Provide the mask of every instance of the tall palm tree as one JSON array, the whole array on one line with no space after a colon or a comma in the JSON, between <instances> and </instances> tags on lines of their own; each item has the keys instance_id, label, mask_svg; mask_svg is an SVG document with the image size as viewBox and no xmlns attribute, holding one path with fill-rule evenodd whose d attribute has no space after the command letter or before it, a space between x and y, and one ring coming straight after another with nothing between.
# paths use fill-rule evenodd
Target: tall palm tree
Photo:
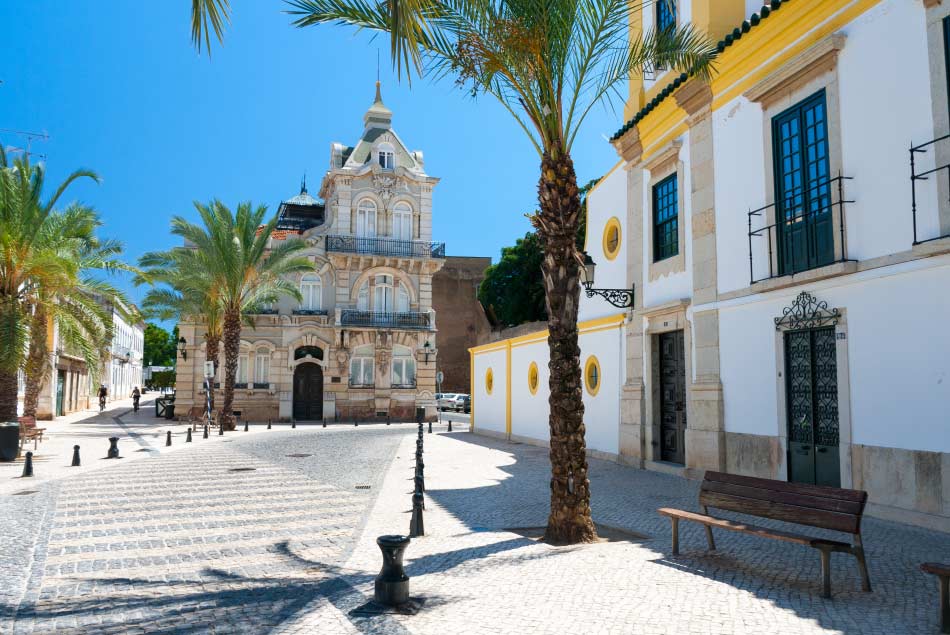
<instances>
[{"instance_id":1,"label":"tall palm tree","mask_svg":"<svg viewBox=\"0 0 950 635\"><path fill-rule=\"evenodd\" d=\"M103 298L118 300L118 306L131 306L124 294L110 284L96 277L96 273L112 274L119 271L135 271L116 257L122 252L122 244L116 241L99 239L94 232L103 225L95 209L74 203L62 212L54 212L47 217L38 237L38 244L60 258L69 274L56 280L45 280L43 285L34 285L34 294L27 300L32 309L30 324L30 342L24 369L25 379L24 416L35 416L40 392L44 386L51 367L46 334L52 325L56 327L62 349L79 354L86 363L93 385L98 381L100 364L111 333L111 316L98 301ZM131 311L123 308L132 318Z\"/></svg>"},{"instance_id":2,"label":"tall palm tree","mask_svg":"<svg viewBox=\"0 0 950 635\"><path fill-rule=\"evenodd\" d=\"M153 285L143 298L142 307L151 316L164 320L175 319L180 322L187 321L203 322L205 327L204 342L206 360L212 362L216 372L219 365L219 353L222 336L222 321L220 300L212 281L206 276L201 276L181 267L189 263L178 263L178 251L147 253L139 260L145 275L136 279L137 285L147 282ZM208 392L211 410L215 409L215 396L213 389Z\"/></svg>"},{"instance_id":3,"label":"tall palm tree","mask_svg":"<svg viewBox=\"0 0 950 635\"><path fill-rule=\"evenodd\" d=\"M474 94L491 93L523 129L540 158L539 211L530 218L544 246L542 270L549 330L551 501L545 540L560 544L592 541L597 537L591 517L577 325L580 253L575 244L582 210L571 150L584 119L595 105L620 94L631 76L650 68L671 68L708 77L715 51L708 39L690 28L671 28L630 39L628 29L631 13L650 3L625 0L412 0L412 4L353 0L288 0L299 27L336 22L390 34L395 63L408 74L414 66L422 74L437 78L449 76Z\"/></svg>"},{"instance_id":4,"label":"tall palm tree","mask_svg":"<svg viewBox=\"0 0 950 635\"><path fill-rule=\"evenodd\" d=\"M44 238L53 209L67 188L77 179L90 178L98 182L97 174L87 170L77 170L67 177L44 202L45 169L42 164L32 165L27 154L10 161L0 146L0 421L15 420L17 413L17 372L23 365L30 337L31 300L36 298L39 289L57 289L66 287L75 277L75 262L64 256L57 246ZM35 339L42 338L38 332Z\"/></svg>"},{"instance_id":5,"label":"tall palm tree","mask_svg":"<svg viewBox=\"0 0 950 635\"><path fill-rule=\"evenodd\" d=\"M287 278L293 274L314 271L314 264L300 253L307 245L301 239L289 239L269 248L270 237L277 223L276 215L264 224L266 205L254 207L248 202L240 203L234 213L221 202L214 199L209 205L194 203L203 224L192 223L179 216L172 218L172 233L184 239L186 246L173 249L165 254L181 270L193 276L204 276L210 288L214 288L219 302L225 358L225 375L221 421L225 429L235 429L232 411L234 386L239 351L242 315L248 308L275 301L285 295L301 300L300 291Z\"/></svg>"}]
</instances>

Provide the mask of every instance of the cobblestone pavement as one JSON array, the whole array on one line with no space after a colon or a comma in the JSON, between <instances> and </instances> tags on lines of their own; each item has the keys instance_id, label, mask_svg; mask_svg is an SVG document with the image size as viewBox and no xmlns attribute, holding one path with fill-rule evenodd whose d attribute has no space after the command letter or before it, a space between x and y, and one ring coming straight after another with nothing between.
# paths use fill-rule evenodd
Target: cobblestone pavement
<instances>
[{"instance_id":1,"label":"cobblestone pavement","mask_svg":"<svg viewBox=\"0 0 950 635\"><path fill-rule=\"evenodd\" d=\"M594 516L611 539L594 545L554 548L533 538L547 518L547 450L482 438L465 432L426 435L426 537L414 539L405 556L413 595L423 607L416 615L372 615L365 611L380 564L377 535L407 532L415 434L412 426L329 427L233 434L176 451L41 484L35 494L0 496L0 567L26 573L0 578L0 633L306 633L331 634L646 633L937 633L936 582L917 570L923 560L950 560L950 536L868 518L864 525L873 593L862 593L852 557L833 555L834 600L823 600L818 593L818 555L812 549L719 531L717 552L707 555L701 528L681 525L681 557L669 556L669 522L654 511L664 505L695 509L697 483L595 460L591 464Z\"/></svg>"}]
</instances>

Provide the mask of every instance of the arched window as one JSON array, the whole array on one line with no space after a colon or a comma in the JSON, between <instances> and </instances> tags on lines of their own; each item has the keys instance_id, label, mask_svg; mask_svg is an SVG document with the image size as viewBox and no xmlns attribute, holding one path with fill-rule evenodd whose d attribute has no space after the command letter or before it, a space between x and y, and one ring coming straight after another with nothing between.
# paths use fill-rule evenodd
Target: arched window
<instances>
[{"instance_id":1,"label":"arched window","mask_svg":"<svg viewBox=\"0 0 950 635\"><path fill-rule=\"evenodd\" d=\"M356 232L357 236L372 237L376 236L377 218L377 208L376 203L372 200L367 198L362 200L358 205L356 223Z\"/></svg>"},{"instance_id":2,"label":"arched window","mask_svg":"<svg viewBox=\"0 0 950 635\"><path fill-rule=\"evenodd\" d=\"M384 143L379 145L377 152L378 163L384 170L394 170L394 149L392 145L387 143Z\"/></svg>"},{"instance_id":3,"label":"arched window","mask_svg":"<svg viewBox=\"0 0 950 635\"><path fill-rule=\"evenodd\" d=\"M384 274L375 276L374 294L373 303L373 310L377 312L391 312L394 310L393 303L393 278L391 275Z\"/></svg>"},{"instance_id":4,"label":"arched window","mask_svg":"<svg viewBox=\"0 0 950 635\"><path fill-rule=\"evenodd\" d=\"M353 352L353 356L350 363L350 377L349 382L351 386L374 386L374 350L372 344L360 346L355 348Z\"/></svg>"},{"instance_id":5,"label":"arched window","mask_svg":"<svg viewBox=\"0 0 950 635\"><path fill-rule=\"evenodd\" d=\"M319 275L315 274L307 274L302 277L300 285L300 289L302 297L301 308L305 310L318 310L322 309L322 281Z\"/></svg>"},{"instance_id":6,"label":"arched window","mask_svg":"<svg viewBox=\"0 0 950 635\"><path fill-rule=\"evenodd\" d=\"M357 309L361 311L369 311L369 285L368 281L364 281L364 282L359 289L357 300Z\"/></svg>"},{"instance_id":7,"label":"arched window","mask_svg":"<svg viewBox=\"0 0 950 635\"><path fill-rule=\"evenodd\" d=\"M398 202L393 209L393 223L392 236L399 239L408 240L412 240L412 209L406 202Z\"/></svg>"},{"instance_id":8,"label":"arched window","mask_svg":"<svg viewBox=\"0 0 950 635\"><path fill-rule=\"evenodd\" d=\"M396 311L404 313L409 312L409 294L408 290L404 284L401 281L398 285Z\"/></svg>"},{"instance_id":9,"label":"arched window","mask_svg":"<svg viewBox=\"0 0 950 635\"><path fill-rule=\"evenodd\" d=\"M255 387L265 387L269 386L269 377L270 353L268 349L264 348L259 348L256 353L255 362L255 369L254 381Z\"/></svg>"},{"instance_id":10,"label":"arched window","mask_svg":"<svg viewBox=\"0 0 950 635\"><path fill-rule=\"evenodd\" d=\"M397 387L415 387L415 360L409 347L398 345L393 345L392 375L392 386Z\"/></svg>"},{"instance_id":11,"label":"arched window","mask_svg":"<svg viewBox=\"0 0 950 635\"><path fill-rule=\"evenodd\" d=\"M246 387L248 382L248 375L249 355L246 353L239 354L238 361L235 382L235 387Z\"/></svg>"}]
</instances>

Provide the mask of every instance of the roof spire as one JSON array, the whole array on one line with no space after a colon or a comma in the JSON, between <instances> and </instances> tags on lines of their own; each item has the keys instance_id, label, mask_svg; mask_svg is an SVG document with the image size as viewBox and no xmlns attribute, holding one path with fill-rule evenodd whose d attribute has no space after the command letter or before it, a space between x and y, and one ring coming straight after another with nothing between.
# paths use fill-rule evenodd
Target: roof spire
<instances>
[{"instance_id":1,"label":"roof spire","mask_svg":"<svg viewBox=\"0 0 950 635\"><path fill-rule=\"evenodd\" d=\"M376 91L374 103L382 103L381 94L381 84L379 80L377 79L375 86L376 87Z\"/></svg>"},{"instance_id":2,"label":"roof spire","mask_svg":"<svg viewBox=\"0 0 950 635\"><path fill-rule=\"evenodd\" d=\"M385 105L382 100L381 93L381 84L378 78L375 85L376 89L374 102L364 116L364 125L368 128L372 127L389 129L391 125L392 113Z\"/></svg>"},{"instance_id":3,"label":"roof spire","mask_svg":"<svg viewBox=\"0 0 950 635\"><path fill-rule=\"evenodd\" d=\"M301 189L300 193L303 194L307 193L306 178L306 173L304 172L302 179L301 185Z\"/></svg>"}]
</instances>

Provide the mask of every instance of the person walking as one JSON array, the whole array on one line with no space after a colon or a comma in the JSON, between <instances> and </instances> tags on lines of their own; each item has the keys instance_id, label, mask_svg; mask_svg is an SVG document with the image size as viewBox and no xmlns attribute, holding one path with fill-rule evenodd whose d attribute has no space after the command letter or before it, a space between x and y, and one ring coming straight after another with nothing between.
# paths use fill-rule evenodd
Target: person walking
<instances>
[{"instance_id":1,"label":"person walking","mask_svg":"<svg viewBox=\"0 0 950 635\"><path fill-rule=\"evenodd\" d=\"M98 393L99 404L100 412L104 410L106 403L106 398L108 394L108 388L103 384L101 384Z\"/></svg>"}]
</instances>

